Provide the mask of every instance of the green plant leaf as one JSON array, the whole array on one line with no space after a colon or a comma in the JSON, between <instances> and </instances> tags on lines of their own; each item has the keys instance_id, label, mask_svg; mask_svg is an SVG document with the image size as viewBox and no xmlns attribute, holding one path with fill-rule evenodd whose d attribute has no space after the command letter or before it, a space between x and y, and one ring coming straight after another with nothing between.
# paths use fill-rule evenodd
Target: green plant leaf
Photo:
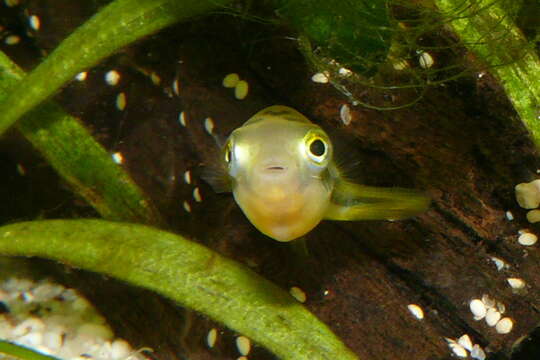
<instances>
[{"instance_id":1,"label":"green plant leaf","mask_svg":"<svg viewBox=\"0 0 540 360\"><path fill-rule=\"evenodd\" d=\"M23 115L52 95L64 84L72 79L79 72L89 68L118 49L144 36L155 32L169 25L204 13L228 3L231 0L116 0L103 9L64 40L53 53L12 90L4 101L0 103L0 135Z\"/></svg>"},{"instance_id":2,"label":"green plant leaf","mask_svg":"<svg viewBox=\"0 0 540 360\"><path fill-rule=\"evenodd\" d=\"M505 10L514 8L509 6L503 0L477 0L473 1L451 0L434 0L435 3L445 17L448 17L453 28L464 44L484 62L492 73L497 77L518 114L530 131L536 145L540 150L540 62L534 44L527 41L513 20L515 13L509 13Z\"/></svg>"},{"instance_id":3,"label":"green plant leaf","mask_svg":"<svg viewBox=\"0 0 540 360\"><path fill-rule=\"evenodd\" d=\"M2 354L23 360L58 360L58 358L43 354L32 350L32 349L9 342L8 341L0 340L0 354Z\"/></svg>"},{"instance_id":4,"label":"green plant leaf","mask_svg":"<svg viewBox=\"0 0 540 360\"><path fill-rule=\"evenodd\" d=\"M0 228L0 254L18 256L36 256L60 261L76 267L112 276L130 283L153 290L189 308L199 311L263 345L282 359L301 360L337 359L346 360L358 359L329 329L303 306L282 289L240 264L224 257L203 246L176 235L141 225L110 222L102 220L49 220L12 224Z\"/></svg>"},{"instance_id":5,"label":"green plant leaf","mask_svg":"<svg viewBox=\"0 0 540 360\"><path fill-rule=\"evenodd\" d=\"M73 188L76 193L84 198L105 218L112 220L138 222L150 224L158 224L162 223L160 216L142 192L125 171L112 160L111 156L101 145L97 143L84 127L74 118L68 115L58 106L52 103L45 103L29 113L18 124L18 128L25 137L39 150L49 163ZM0 51L0 101L6 97L9 92L24 76L24 72L4 54Z\"/></svg>"}]
</instances>

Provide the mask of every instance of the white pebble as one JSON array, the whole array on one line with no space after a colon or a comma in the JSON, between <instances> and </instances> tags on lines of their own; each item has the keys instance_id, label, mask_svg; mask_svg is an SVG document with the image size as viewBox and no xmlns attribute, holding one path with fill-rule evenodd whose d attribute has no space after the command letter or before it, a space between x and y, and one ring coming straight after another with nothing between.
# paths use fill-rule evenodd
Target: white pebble
<instances>
[{"instance_id":1,"label":"white pebble","mask_svg":"<svg viewBox=\"0 0 540 360\"><path fill-rule=\"evenodd\" d=\"M526 284L524 280L520 278L508 278L507 281L510 286L514 289L520 289L524 288Z\"/></svg>"},{"instance_id":2,"label":"white pebble","mask_svg":"<svg viewBox=\"0 0 540 360\"><path fill-rule=\"evenodd\" d=\"M458 340L458 344L465 348L467 350L471 351L473 347L473 346L472 342L470 338L467 334L463 334Z\"/></svg>"},{"instance_id":3,"label":"white pebble","mask_svg":"<svg viewBox=\"0 0 540 360\"><path fill-rule=\"evenodd\" d=\"M124 359L128 357L132 351L132 349L130 345L125 340L121 339L117 339L112 342L110 356L114 359Z\"/></svg>"},{"instance_id":4,"label":"white pebble","mask_svg":"<svg viewBox=\"0 0 540 360\"><path fill-rule=\"evenodd\" d=\"M434 63L434 60L432 56L427 52L422 52L419 57L419 64L422 68L427 69L432 67Z\"/></svg>"},{"instance_id":5,"label":"white pebble","mask_svg":"<svg viewBox=\"0 0 540 360\"><path fill-rule=\"evenodd\" d=\"M348 125L351 123L352 119L352 115L350 109L350 108L347 104L343 104L340 108L340 117L343 124L347 126Z\"/></svg>"},{"instance_id":6,"label":"white pebble","mask_svg":"<svg viewBox=\"0 0 540 360\"><path fill-rule=\"evenodd\" d=\"M489 296L490 295L484 294L483 294L482 298L482 302L483 302L486 308L494 308L496 304L496 301Z\"/></svg>"},{"instance_id":7,"label":"white pebble","mask_svg":"<svg viewBox=\"0 0 540 360\"><path fill-rule=\"evenodd\" d=\"M116 100L116 107L119 111L123 111L126 107L127 102L126 95L124 92L121 92L117 95Z\"/></svg>"},{"instance_id":8,"label":"white pebble","mask_svg":"<svg viewBox=\"0 0 540 360\"><path fill-rule=\"evenodd\" d=\"M40 20L38 16L34 15L33 15L29 17L29 24L32 29L36 31L38 31L40 28Z\"/></svg>"},{"instance_id":9,"label":"white pebble","mask_svg":"<svg viewBox=\"0 0 540 360\"><path fill-rule=\"evenodd\" d=\"M515 193L516 199L519 205L523 208L528 209L532 209L537 208L540 204L540 179L525 183L521 183L515 186Z\"/></svg>"},{"instance_id":10,"label":"white pebble","mask_svg":"<svg viewBox=\"0 0 540 360\"><path fill-rule=\"evenodd\" d=\"M15 35L10 35L6 37L4 41L6 45L14 45L18 44L21 40L21 39L19 36Z\"/></svg>"},{"instance_id":11,"label":"white pebble","mask_svg":"<svg viewBox=\"0 0 540 360\"><path fill-rule=\"evenodd\" d=\"M494 308L491 308L487 311L485 319L488 326L495 326L500 319L501 317L501 313Z\"/></svg>"},{"instance_id":12,"label":"white pebble","mask_svg":"<svg viewBox=\"0 0 540 360\"><path fill-rule=\"evenodd\" d=\"M483 319L486 315L487 310L486 309L485 305L482 300L478 299L473 299L469 304L470 309L473 315L475 320L479 320Z\"/></svg>"},{"instance_id":13,"label":"white pebble","mask_svg":"<svg viewBox=\"0 0 540 360\"><path fill-rule=\"evenodd\" d=\"M175 93L178 97L179 95L179 84L178 79L175 79L173 82L172 86L174 94Z\"/></svg>"},{"instance_id":14,"label":"white pebble","mask_svg":"<svg viewBox=\"0 0 540 360\"><path fill-rule=\"evenodd\" d=\"M518 241L521 245L525 246L529 246L534 245L537 241L538 239L536 235L531 233L524 233L519 236Z\"/></svg>"},{"instance_id":15,"label":"white pebble","mask_svg":"<svg viewBox=\"0 0 540 360\"><path fill-rule=\"evenodd\" d=\"M514 217L511 211L506 211L505 214L508 221L510 221L514 220Z\"/></svg>"},{"instance_id":16,"label":"white pebble","mask_svg":"<svg viewBox=\"0 0 540 360\"><path fill-rule=\"evenodd\" d=\"M249 90L249 86L247 82L243 80L240 80L235 87L235 98L238 100L242 100L246 98L248 94Z\"/></svg>"},{"instance_id":17,"label":"white pebble","mask_svg":"<svg viewBox=\"0 0 540 360\"><path fill-rule=\"evenodd\" d=\"M49 348L54 350L59 349L62 347L63 341L63 335L61 332L48 330L44 333L43 344L45 346Z\"/></svg>"},{"instance_id":18,"label":"white pebble","mask_svg":"<svg viewBox=\"0 0 540 360\"><path fill-rule=\"evenodd\" d=\"M193 197L196 202L202 202L202 197L200 193L200 189L197 187L195 187L193 191Z\"/></svg>"},{"instance_id":19,"label":"white pebble","mask_svg":"<svg viewBox=\"0 0 540 360\"><path fill-rule=\"evenodd\" d=\"M501 334L505 334L509 333L512 330L513 326L513 322L511 318L505 317L498 322L495 327L497 333Z\"/></svg>"},{"instance_id":20,"label":"white pebble","mask_svg":"<svg viewBox=\"0 0 540 360\"><path fill-rule=\"evenodd\" d=\"M419 306L415 304L409 304L407 307L408 309L411 313L414 316L418 319L421 320L424 318L424 314L423 309Z\"/></svg>"},{"instance_id":21,"label":"white pebble","mask_svg":"<svg viewBox=\"0 0 540 360\"><path fill-rule=\"evenodd\" d=\"M227 88L235 88L240 80L239 75L236 73L231 73L227 75L226 75L223 80L222 83L223 86Z\"/></svg>"},{"instance_id":22,"label":"white pebble","mask_svg":"<svg viewBox=\"0 0 540 360\"><path fill-rule=\"evenodd\" d=\"M191 174L190 170L186 170L188 171L185 171L183 177L186 184L191 184Z\"/></svg>"},{"instance_id":23,"label":"white pebble","mask_svg":"<svg viewBox=\"0 0 540 360\"><path fill-rule=\"evenodd\" d=\"M338 73L342 76L347 77L351 75L352 75L352 71L349 69L341 67L338 71Z\"/></svg>"},{"instance_id":24,"label":"white pebble","mask_svg":"<svg viewBox=\"0 0 540 360\"><path fill-rule=\"evenodd\" d=\"M307 297L305 293L301 288L294 286L289 289L289 293L298 301L302 303L303 303L306 301Z\"/></svg>"},{"instance_id":25,"label":"white pebble","mask_svg":"<svg viewBox=\"0 0 540 360\"><path fill-rule=\"evenodd\" d=\"M213 122L212 118L209 117L205 119L204 124L205 130L206 130L208 134L212 135L213 133L214 126L214 122Z\"/></svg>"},{"instance_id":26,"label":"white pebble","mask_svg":"<svg viewBox=\"0 0 540 360\"><path fill-rule=\"evenodd\" d=\"M472 349L471 352L471 358L478 360L484 360L486 359L486 355L483 349L477 344L475 344Z\"/></svg>"},{"instance_id":27,"label":"white pebble","mask_svg":"<svg viewBox=\"0 0 540 360\"><path fill-rule=\"evenodd\" d=\"M535 210L531 210L527 212L526 216L527 220L531 223L535 223L540 221L540 210L536 209Z\"/></svg>"},{"instance_id":28,"label":"white pebble","mask_svg":"<svg viewBox=\"0 0 540 360\"><path fill-rule=\"evenodd\" d=\"M319 73L314 74L311 78L312 81L317 83L321 83L323 84L328 83L329 79L328 74L319 72Z\"/></svg>"},{"instance_id":29,"label":"white pebble","mask_svg":"<svg viewBox=\"0 0 540 360\"><path fill-rule=\"evenodd\" d=\"M191 208L190 204L186 201L183 202L183 207L186 212L191 213Z\"/></svg>"},{"instance_id":30,"label":"white pebble","mask_svg":"<svg viewBox=\"0 0 540 360\"><path fill-rule=\"evenodd\" d=\"M450 348L456 356L462 358L466 358L468 355L467 350L462 346L456 343L450 343L449 346Z\"/></svg>"},{"instance_id":31,"label":"white pebble","mask_svg":"<svg viewBox=\"0 0 540 360\"><path fill-rule=\"evenodd\" d=\"M213 348L214 347L217 340L217 329L213 328L208 332L206 340L207 345L209 348Z\"/></svg>"},{"instance_id":32,"label":"white pebble","mask_svg":"<svg viewBox=\"0 0 540 360\"><path fill-rule=\"evenodd\" d=\"M251 349L251 344L250 339L244 336L240 336L236 338L236 345L238 352L242 355L247 356L249 353Z\"/></svg>"},{"instance_id":33,"label":"white pebble","mask_svg":"<svg viewBox=\"0 0 540 360\"><path fill-rule=\"evenodd\" d=\"M501 259L496 257L490 257L490 258L494 263L498 271L500 271L504 269L509 267L508 264Z\"/></svg>"},{"instance_id":34,"label":"white pebble","mask_svg":"<svg viewBox=\"0 0 540 360\"><path fill-rule=\"evenodd\" d=\"M81 81L82 81L86 80L87 76L87 72L85 71L78 73L75 77L76 80Z\"/></svg>"},{"instance_id":35,"label":"white pebble","mask_svg":"<svg viewBox=\"0 0 540 360\"><path fill-rule=\"evenodd\" d=\"M122 154L119 152L115 152L117 153L112 154L112 158L115 163L118 164L122 164L124 160Z\"/></svg>"},{"instance_id":36,"label":"white pebble","mask_svg":"<svg viewBox=\"0 0 540 360\"><path fill-rule=\"evenodd\" d=\"M112 71L108 71L105 75L105 80L108 85L114 86L118 84L120 80L120 76L119 72L115 70L110 70Z\"/></svg>"},{"instance_id":37,"label":"white pebble","mask_svg":"<svg viewBox=\"0 0 540 360\"><path fill-rule=\"evenodd\" d=\"M182 126L186 127L187 125L187 121L186 116L184 111L183 111L179 113L178 120Z\"/></svg>"}]
</instances>

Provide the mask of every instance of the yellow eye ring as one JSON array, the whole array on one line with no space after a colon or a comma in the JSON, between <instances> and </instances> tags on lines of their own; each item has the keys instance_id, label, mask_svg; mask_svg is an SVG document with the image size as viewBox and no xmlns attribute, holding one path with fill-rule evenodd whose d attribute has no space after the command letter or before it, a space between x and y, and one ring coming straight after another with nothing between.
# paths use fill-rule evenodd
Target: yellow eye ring
<instances>
[{"instance_id":1,"label":"yellow eye ring","mask_svg":"<svg viewBox=\"0 0 540 360\"><path fill-rule=\"evenodd\" d=\"M318 165L323 165L327 161L329 154L330 149L328 140L321 136L317 134L309 134L306 139L305 144L305 151L309 159L313 162Z\"/></svg>"}]
</instances>

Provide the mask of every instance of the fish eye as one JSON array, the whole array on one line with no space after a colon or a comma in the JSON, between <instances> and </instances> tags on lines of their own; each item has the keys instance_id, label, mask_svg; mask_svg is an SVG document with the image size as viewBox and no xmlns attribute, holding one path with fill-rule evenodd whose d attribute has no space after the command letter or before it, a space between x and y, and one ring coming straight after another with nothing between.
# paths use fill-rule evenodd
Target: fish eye
<instances>
[{"instance_id":1,"label":"fish eye","mask_svg":"<svg viewBox=\"0 0 540 360\"><path fill-rule=\"evenodd\" d=\"M328 152L328 144L325 139L318 135L312 135L307 138L306 145L306 152L310 160L319 165L323 164L327 158Z\"/></svg>"}]
</instances>

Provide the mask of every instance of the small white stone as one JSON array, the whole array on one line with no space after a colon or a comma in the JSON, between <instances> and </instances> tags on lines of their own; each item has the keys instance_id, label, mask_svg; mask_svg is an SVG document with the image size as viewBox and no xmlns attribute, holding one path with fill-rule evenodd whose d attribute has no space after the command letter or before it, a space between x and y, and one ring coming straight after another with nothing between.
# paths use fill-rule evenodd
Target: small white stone
<instances>
[{"instance_id":1,"label":"small white stone","mask_svg":"<svg viewBox=\"0 0 540 360\"><path fill-rule=\"evenodd\" d=\"M465 348L467 350L471 351L473 347L473 346L472 342L470 338L467 334L463 334L458 340L458 344Z\"/></svg>"},{"instance_id":2,"label":"small white stone","mask_svg":"<svg viewBox=\"0 0 540 360\"><path fill-rule=\"evenodd\" d=\"M179 113L178 120L181 125L185 127L187 126L187 121L186 116L184 111L183 111Z\"/></svg>"},{"instance_id":3,"label":"small white stone","mask_svg":"<svg viewBox=\"0 0 540 360\"><path fill-rule=\"evenodd\" d=\"M347 104L343 104L340 108L340 118L343 124L347 126L348 125L350 124L352 120L352 116L350 108Z\"/></svg>"},{"instance_id":4,"label":"small white stone","mask_svg":"<svg viewBox=\"0 0 540 360\"><path fill-rule=\"evenodd\" d=\"M506 309L505 305L503 303L499 302L497 302L496 307L498 311L501 315L505 313Z\"/></svg>"},{"instance_id":5,"label":"small white stone","mask_svg":"<svg viewBox=\"0 0 540 360\"><path fill-rule=\"evenodd\" d=\"M432 67L434 63L434 60L432 56L427 52L422 52L419 57L419 64L422 68L427 69Z\"/></svg>"},{"instance_id":6,"label":"small white stone","mask_svg":"<svg viewBox=\"0 0 540 360\"><path fill-rule=\"evenodd\" d=\"M483 319L486 315L487 310L486 309L485 304L479 299L473 299L469 304L470 309L473 315L475 320L479 320Z\"/></svg>"},{"instance_id":7,"label":"small white stone","mask_svg":"<svg viewBox=\"0 0 540 360\"><path fill-rule=\"evenodd\" d=\"M411 313L414 316L418 319L421 320L424 318L424 314L423 309L419 306L415 304L409 304L407 307L408 309Z\"/></svg>"},{"instance_id":8,"label":"small white stone","mask_svg":"<svg viewBox=\"0 0 540 360\"><path fill-rule=\"evenodd\" d=\"M20 43L21 39L19 36L15 35L10 35L6 37L4 41L6 45L15 45L19 43Z\"/></svg>"},{"instance_id":9,"label":"small white stone","mask_svg":"<svg viewBox=\"0 0 540 360\"><path fill-rule=\"evenodd\" d=\"M36 31L38 31L40 28L40 21L39 17L35 15L31 15L29 18L29 24L32 29Z\"/></svg>"},{"instance_id":10,"label":"small white stone","mask_svg":"<svg viewBox=\"0 0 540 360\"><path fill-rule=\"evenodd\" d=\"M534 245L537 241L538 239L536 235L531 233L524 233L519 236L518 241L521 245L525 246L529 246Z\"/></svg>"},{"instance_id":11,"label":"small white stone","mask_svg":"<svg viewBox=\"0 0 540 360\"><path fill-rule=\"evenodd\" d=\"M289 293L298 301L302 303L303 303L306 301L307 297L305 293L301 288L294 286L289 289Z\"/></svg>"},{"instance_id":12,"label":"small white stone","mask_svg":"<svg viewBox=\"0 0 540 360\"><path fill-rule=\"evenodd\" d=\"M172 86L174 94L175 93L178 97L179 95L179 84L178 79L175 79L173 82Z\"/></svg>"},{"instance_id":13,"label":"small white stone","mask_svg":"<svg viewBox=\"0 0 540 360\"><path fill-rule=\"evenodd\" d=\"M496 257L490 257L490 258L494 263L498 271L500 271L504 269L509 267L508 264L501 259Z\"/></svg>"},{"instance_id":14,"label":"small white stone","mask_svg":"<svg viewBox=\"0 0 540 360\"><path fill-rule=\"evenodd\" d=\"M494 308L491 308L487 311L485 319L488 326L495 326L499 320L500 320L501 316L500 312Z\"/></svg>"},{"instance_id":15,"label":"small white stone","mask_svg":"<svg viewBox=\"0 0 540 360\"><path fill-rule=\"evenodd\" d=\"M227 88L235 88L240 80L239 75L236 73L231 73L227 75L226 75L223 80L222 83L223 86Z\"/></svg>"},{"instance_id":16,"label":"small white stone","mask_svg":"<svg viewBox=\"0 0 540 360\"><path fill-rule=\"evenodd\" d=\"M519 205L523 208L528 209L532 209L537 208L540 204L540 179L525 183L521 183L515 186L515 193L516 199Z\"/></svg>"},{"instance_id":17,"label":"small white stone","mask_svg":"<svg viewBox=\"0 0 540 360\"><path fill-rule=\"evenodd\" d=\"M242 100L246 98L248 94L249 90L249 86L247 82L243 80L240 80L235 87L235 98L238 100Z\"/></svg>"},{"instance_id":18,"label":"small white stone","mask_svg":"<svg viewBox=\"0 0 540 360\"><path fill-rule=\"evenodd\" d=\"M186 212L191 213L191 208L190 204L186 201L183 202L183 207Z\"/></svg>"},{"instance_id":19,"label":"small white stone","mask_svg":"<svg viewBox=\"0 0 540 360\"><path fill-rule=\"evenodd\" d=\"M186 172L185 170L183 177L186 184L191 184L191 173L188 169Z\"/></svg>"},{"instance_id":20,"label":"small white stone","mask_svg":"<svg viewBox=\"0 0 540 360\"><path fill-rule=\"evenodd\" d=\"M534 210L532 210L528 211L526 217L529 222L532 223L540 222L540 210L536 209Z\"/></svg>"},{"instance_id":21,"label":"small white stone","mask_svg":"<svg viewBox=\"0 0 540 360\"><path fill-rule=\"evenodd\" d=\"M513 327L513 323L512 319L506 317L498 321L495 327L497 333L501 334L505 334L509 333L512 329Z\"/></svg>"},{"instance_id":22,"label":"small white stone","mask_svg":"<svg viewBox=\"0 0 540 360\"><path fill-rule=\"evenodd\" d=\"M61 348L61 347L63 343L63 334L60 332L47 330L44 334L43 341L43 345L53 350Z\"/></svg>"},{"instance_id":23,"label":"small white stone","mask_svg":"<svg viewBox=\"0 0 540 360\"><path fill-rule=\"evenodd\" d=\"M450 343L449 346L453 353L458 357L462 358L466 358L468 355L467 350L462 346L456 343Z\"/></svg>"},{"instance_id":24,"label":"small white stone","mask_svg":"<svg viewBox=\"0 0 540 360\"><path fill-rule=\"evenodd\" d=\"M117 360L118 359L124 359L128 357L132 351L132 349L128 342L122 339L117 339L112 342L110 351L110 355L113 359Z\"/></svg>"},{"instance_id":25,"label":"small white stone","mask_svg":"<svg viewBox=\"0 0 540 360\"><path fill-rule=\"evenodd\" d=\"M76 80L81 81L82 81L86 80L87 76L87 72L85 71L78 73L75 77Z\"/></svg>"},{"instance_id":26,"label":"small white stone","mask_svg":"<svg viewBox=\"0 0 540 360\"><path fill-rule=\"evenodd\" d=\"M473 359L480 360L484 360L486 359L486 355L483 349L477 344L475 344L472 349L470 354Z\"/></svg>"},{"instance_id":27,"label":"small white stone","mask_svg":"<svg viewBox=\"0 0 540 360\"><path fill-rule=\"evenodd\" d=\"M514 289L522 289L524 288L526 284L524 280L520 278L508 278L507 281L510 286Z\"/></svg>"},{"instance_id":28,"label":"small white stone","mask_svg":"<svg viewBox=\"0 0 540 360\"><path fill-rule=\"evenodd\" d=\"M202 197L200 193L200 189L197 187L195 187L193 191L193 197L196 202L202 202Z\"/></svg>"},{"instance_id":29,"label":"small white stone","mask_svg":"<svg viewBox=\"0 0 540 360\"><path fill-rule=\"evenodd\" d=\"M250 339L244 336L240 336L236 338L236 345L238 352L242 355L247 356L249 353L251 349L251 344Z\"/></svg>"},{"instance_id":30,"label":"small white stone","mask_svg":"<svg viewBox=\"0 0 540 360\"><path fill-rule=\"evenodd\" d=\"M126 94L123 92L121 92L117 95L116 100L116 107L119 111L123 111L126 108L127 102Z\"/></svg>"},{"instance_id":31,"label":"small white stone","mask_svg":"<svg viewBox=\"0 0 540 360\"><path fill-rule=\"evenodd\" d=\"M511 211L507 211L506 210L505 215L508 221L510 221L514 220L514 217Z\"/></svg>"},{"instance_id":32,"label":"small white stone","mask_svg":"<svg viewBox=\"0 0 540 360\"><path fill-rule=\"evenodd\" d=\"M115 163L118 164L122 164L124 160L122 154L119 152L115 152L117 153L112 154L112 158Z\"/></svg>"},{"instance_id":33,"label":"small white stone","mask_svg":"<svg viewBox=\"0 0 540 360\"><path fill-rule=\"evenodd\" d=\"M213 328L208 332L206 339L207 346L210 348L212 348L214 347L217 340L217 329Z\"/></svg>"},{"instance_id":34,"label":"small white stone","mask_svg":"<svg viewBox=\"0 0 540 360\"><path fill-rule=\"evenodd\" d=\"M338 71L338 73L342 76L347 77L351 75L352 75L352 71L349 69L341 67Z\"/></svg>"},{"instance_id":35,"label":"small white stone","mask_svg":"<svg viewBox=\"0 0 540 360\"><path fill-rule=\"evenodd\" d=\"M319 73L314 74L311 78L312 81L318 83L324 84L329 82L329 80L328 73L323 73L319 72Z\"/></svg>"},{"instance_id":36,"label":"small white stone","mask_svg":"<svg viewBox=\"0 0 540 360\"><path fill-rule=\"evenodd\" d=\"M205 119L204 124L205 130L206 130L208 134L212 135L213 133L214 126L214 122L213 122L212 118L209 117Z\"/></svg>"},{"instance_id":37,"label":"small white stone","mask_svg":"<svg viewBox=\"0 0 540 360\"><path fill-rule=\"evenodd\" d=\"M110 70L112 71L108 71L105 75L105 80L108 85L114 86L118 84L120 80L120 76L119 72L115 70Z\"/></svg>"}]
</instances>

